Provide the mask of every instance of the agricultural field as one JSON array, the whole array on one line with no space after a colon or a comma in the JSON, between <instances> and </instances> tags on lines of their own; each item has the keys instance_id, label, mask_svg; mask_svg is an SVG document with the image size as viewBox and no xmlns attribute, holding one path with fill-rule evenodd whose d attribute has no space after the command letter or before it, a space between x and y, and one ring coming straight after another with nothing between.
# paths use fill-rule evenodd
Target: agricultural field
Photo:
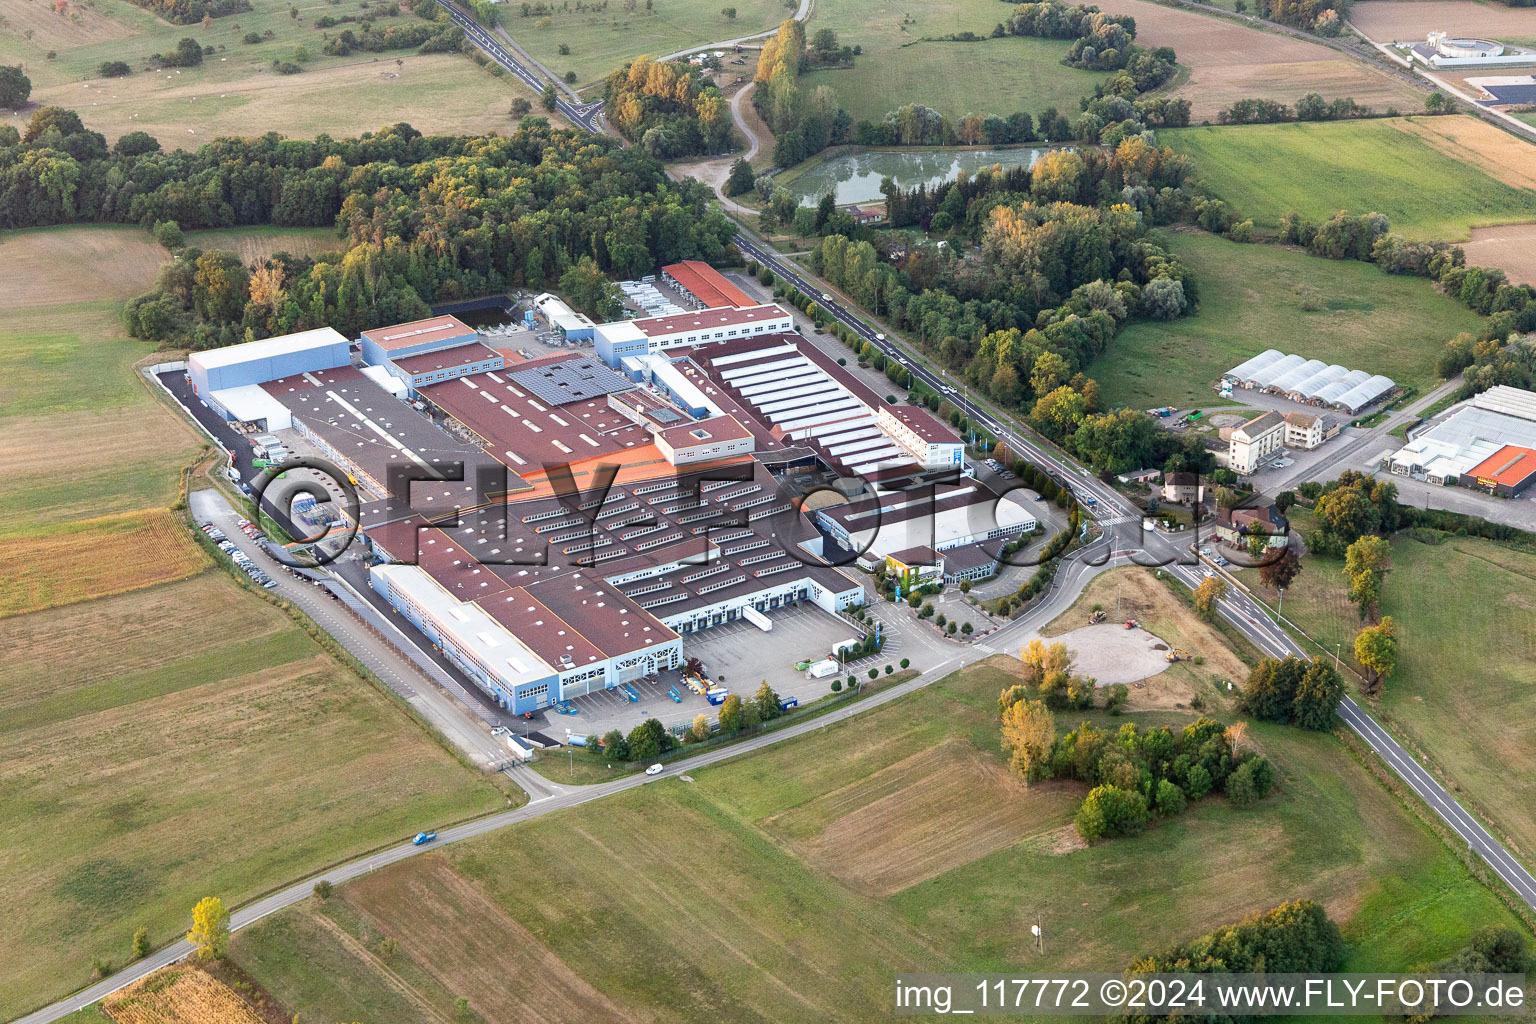
<instances>
[{"instance_id":1,"label":"agricultural field","mask_svg":"<svg viewBox=\"0 0 1536 1024\"><path fill-rule=\"evenodd\" d=\"M1470 241L1461 244L1469 262L1476 265L1495 267L1504 271L1512 283L1536 284L1536 223L1529 223L1472 229Z\"/></svg>"},{"instance_id":2,"label":"agricultural field","mask_svg":"<svg viewBox=\"0 0 1536 1024\"><path fill-rule=\"evenodd\" d=\"M102 1003L115 1024L192 1024L197 1021L212 1024L263 1024L262 1019L228 986L204 971L192 966L180 965L163 969L106 998Z\"/></svg>"},{"instance_id":3,"label":"agricultural field","mask_svg":"<svg viewBox=\"0 0 1536 1024\"><path fill-rule=\"evenodd\" d=\"M215 893L231 905L361 851L402 840L413 832L506 806L505 794L467 769L382 694L331 659L286 615L216 572L181 582L0 620L0 643L8 654L0 674L0 828L8 837L0 910L9 925L0 935L0 1015L8 1019L87 982L95 960L124 963L133 930L143 925L158 946L184 932L194 902Z\"/></svg>"},{"instance_id":4,"label":"agricultural field","mask_svg":"<svg viewBox=\"0 0 1536 1024\"><path fill-rule=\"evenodd\" d=\"M192 576L213 564L205 551L194 542L180 518L167 509L146 509L61 526L0 542L0 618L139 589Z\"/></svg>"},{"instance_id":5,"label":"agricultural field","mask_svg":"<svg viewBox=\"0 0 1536 1024\"><path fill-rule=\"evenodd\" d=\"M1393 570L1388 574L1380 607L1398 626L1401 666L1378 700L1378 707L1410 749L1423 750L1456 786L1458 794L1527 856L1536 846L1536 667L1529 656L1536 639L1536 556L1477 538L1449 537L1434 545L1401 536L1392 545ZM1308 555L1301 574L1285 594L1284 614L1331 652L1337 644L1348 659L1360 620L1356 608L1348 602L1341 560ZM1455 644L1434 639L1455 636Z\"/></svg>"},{"instance_id":6,"label":"agricultural field","mask_svg":"<svg viewBox=\"0 0 1536 1024\"><path fill-rule=\"evenodd\" d=\"M795 12L796 0L733 0L737 16L733 21L720 14L721 6L707 5L703 8L691 0L650 0L636 4L633 13L624 13L622 1L599 4L587 3L587 10L561 9L548 16L522 15L516 2L502 9L502 26L525 51L558 76L575 70L581 90L596 86L590 98L600 97L602 79L640 54L656 58L690 52L690 48L771 30ZM569 54L560 54L562 44L570 49ZM749 68L756 53L748 53Z\"/></svg>"},{"instance_id":7,"label":"agricultural field","mask_svg":"<svg viewBox=\"0 0 1536 1024\"><path fill-rule=\"evenodd\" d=\"M1412 239L1455 241L1467 239L1471 227L1536 220L1536 179L1529 167L1534 148L1463 116L1408 118L1342 122L1191 128L1160 133L1161 140L1195 159L1200 177L1261 230L1275 231L1284 212L1294 209L1317 221L1342 209L1358 213L1379 212L1388 216L1394 231ZM1451 145L1463 146L1464 160L1449 153Z\"/></svg>"},{"instance_id":8,"label":"agricultural field","mask_svg":"<svg viewBox=\"0 0 1536 1024\"><path fill-rule=\"evenodd\" d=\"M819 0L806 32L832 27L843 44L863 46L853 69L827 69L809 72L801 78L802 87L829 86L854 120L881 120L886 113L908 103L922 103L953 119L971 112L1006 115L1022 109L1035 116L1050 106L1075 115L1081 97L1089 96L1107 74L1066 67L1060 63L1070 44L1064 41L1014 37L971 43L921 41L969 30L985 36L1008 11L993 0L947 0L915 6L873 0Z\"/></svg>"},{"instance_id":9,"label":"agricultural field","mask_svg":"<svg viewBox=\"0 0 1536 1024\"><path fill-rule=\"evenodd\" d=\"M166 253L138 229L69 227L6 233L0 240L0 252L19 284L0 293L0 409L0 497L8 511L0 532L0 548L21 535L54 529L58 524L169 506L176 500L179 469L190 462L202 446L198 436L158 403L132 367L153 349L124 335L119 320L122 300L149 287Z\"/></svg>"},{"instance_id":10,"label":"agricultural field","mask_svg":"<svg viewBox=\"0 0 1536 1024\"><path fill-rule=\"evenodd\" d=\"M1510 6L1500 3L1481 3L1474 0L1371 0L1354 4L1350 9L1349 22L1375 42L1422 41L1433 31L1444 31L1454 36L1471 36L1513 42L1527 41L1536 38L1536 8Z\"/></svg>"},{"instance_id":11,"label":"agricultural field","mask_svg":"<svg viewBox=\"0 0 1536 1024\"><path fill-rule=\"evenodd\" d=\"M1195 315L1171 322L1139 321L1129 324L1087 372L1101 383L1104 407L1170 404L1183 408L1219 405L1208 385L1218 375L1265 348L1327 357L1350 367L1389 373L1400 384L1425 390L1435 382L1434 363L1446 341L1463 331L1476 330L1481 318L1439 293L1425 279L1388 275L1367 263L1325 260L1296 249L1271 245L1235 243L1203 233L1162 231L1154 236L1178 254L1198 282L1200 305Z\"/></svg>"},{"instance_id":12,"label":"agricultural field","mask_svg":"<svg viewBox=\"0 0 1536 1024\"><path fill-rule=\"evenodd\" d=\"M169 147L189 147L221 135L247 135L274 131L294 137L311 137L322 131L341 138L406 120L423 132L475 133L512 128L507 109L514 96L535 97L508 75L498 80L460 54L416 55L412 49L331 57L321 53L327 36L350 26L315 29L314 20L374 13L380 26L418 22L408 11L389 17L382 2L298 0L298 18L290 17L288 0L253 0L253 11L214 19L210 27L170 25L124 0L83 0L63 4L65 14L38 0L0 0L0 63L23 63L33 83L32 102L76 108L88 127L103 132L110 142L130 130L148 131ZM144 57L171 49L184 36L216 49L200 68L141 71ZM128 78L99 79L97 67L104 60L124 60L136 69ZM302 74L282 75L272 69L273 61L295 62L299 46L307 53ZM273 35L253 45L241 41L249 32ZM20 126L28 114L6 112L5 119Z\"/></svg>"},{"instance_id":13,"label":"agricultural field","mask_svg":"<svg viewBox=\"0 0 1536 1024\"><path fill-rule=\"evenodd\" d=\"M451 54L419 55L401 50L398 64L391 54L368 55L365 60L290 76L262 73L217 82L191 72L172 78L148 73L123 79L61 85L33 91L33 102L74 106L88 127L104 134L110 143L129 131L147 131L168 148L192 148L221 136L243 136L273 131L292 138L311 138L323 132L342 139L403 121L428 134L509 133L517 124L507 111L513 98L536 98L509 75L497 80L463 56Z\"/></svg>"},{"instance_id":14,"label":"agricultural field","mask_svg":"<svg viewBox=\"0 0 1536 1024\"><path fill-rule=\"evenodd\" d=\"M441 1020L450 993L466 993L472 1013L488 1020L565 1019L709 1021L863 1020L888 1002L891 969L910 964L933 970L1102 969L1286 899L1316 896L1341 921L1351 945L1350 970L1367 970L1441 958L1480 925L1513 919L1442 844L1330 736L1256 725L1249 733L1283 773L1278 793L1252 811L1209 800L1140 837L1084 848L1069 824L1082 787L1051 782L1025 790L1006 770L995 722L995 695L1018 678L1018 662L1001 656L963 670L888 706L765 751L553 815L396 865L340 888L324 905L311 900L236 935L232 954L239 965L301 1019ZM1019 937L1039 914L1054 937L1044 957L1022 952ZM1187 712L1099 718L1099 725L1188 721Z\"/></svg>"},{"instance_id":15,"label":"agricultural field","mask_svg":"<svg viewBox=\"0 0 1536 1024\"><path fill-rule=\"evenodd\" d=\"M1218 112L1241 98L1266 98L1292 104L1301 96L1314 90L1327 98L1348 97L1382 112L1394 107L1407 112L1422 109L1424 93L1385 73L1374 70L1326 47L1285 35L1251 29L1233 21L1166 6L1147 0L1104 0L1098 5L1107 12L1135 16L1138 44L1150 47L1171 46L1189 74L1173 91L1191 101L1193 122L1214 121Z\"/></svg>"}]
</instances>

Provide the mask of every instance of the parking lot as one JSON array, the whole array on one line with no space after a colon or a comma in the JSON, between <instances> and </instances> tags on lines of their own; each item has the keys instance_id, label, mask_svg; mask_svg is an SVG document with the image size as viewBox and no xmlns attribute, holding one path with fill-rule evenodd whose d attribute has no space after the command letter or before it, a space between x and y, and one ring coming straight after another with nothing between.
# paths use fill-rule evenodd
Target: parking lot
<instances>
[{"instance_id":1,"label":"parking lot","mask_svg":"<svg viewBox=\"0 0 1536 1024\"><path fill-rule=\"evenodd\" d=\"M686 655L700 660L710 681L748 699L765 679L781 697L797 697L804 705L827 694L833 677L813 679L794 667L797 661L826 658L833 643L858 635L852 626L808 603L767 613L775 628L767 635L745 621L731 622L688 637L685 642ZM571 701L578 715L563 715L550 708L542 713L538 730L561 740L567 733L599 736L614 728L627 732L648 717L655 717L668 727L689 725L702 712L713 722L719 710L684 685L680 671L663 672L658 680L633 682L641 700L631 702L622 688L600 691ZM870 667L900 663L901 635L887 632L887 645L878 656L849 664L847 674L865 674ZM677 690L681 703L669 697L669 688Z\"/></svg>"}]
</instances>

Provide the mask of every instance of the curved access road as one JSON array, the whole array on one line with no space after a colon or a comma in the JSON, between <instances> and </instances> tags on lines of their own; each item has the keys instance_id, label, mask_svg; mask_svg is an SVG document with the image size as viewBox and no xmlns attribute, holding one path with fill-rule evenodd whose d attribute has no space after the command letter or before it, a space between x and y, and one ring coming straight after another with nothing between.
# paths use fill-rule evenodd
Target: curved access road
<instances>
[{"instance_id":1,"label":"curved access road","mask_svg":"<svg viewBox=\"0 0 1536 1024\"><path fill-rule=\"evenodd\" d=\"M775 34L779 28L775 27L755 33L721 41L699 44L654 58L658 61L666 61L675 59L704 50L731 47L766 38ZM812 0L799 0L799 5L791 20L804 21L810 16L812 9Z\"/></svg>"}]
</instances>

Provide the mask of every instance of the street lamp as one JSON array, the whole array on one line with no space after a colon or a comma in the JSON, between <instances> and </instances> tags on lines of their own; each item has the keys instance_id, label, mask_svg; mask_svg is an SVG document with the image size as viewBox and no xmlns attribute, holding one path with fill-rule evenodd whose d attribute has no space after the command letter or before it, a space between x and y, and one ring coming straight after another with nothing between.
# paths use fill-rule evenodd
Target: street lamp
<instances>
[{"instance_id":1,"label":"street lamp","mask_svg":"<svg viewBox=\"0 0 1536 1024\"><path fill-rule=\"evenodd\" d=\"M1340 654L1342 642L1336 642L1336 672L1340 671Z\"/></svg>"},{"instance_id":2,"label":"street lamp","mask_svg":"<svg viewBox=\"0 0 1536 1024\"><path fill-rule=\"evenodd\" d=\"M1279 600L1277 612L1283 619L1283 600L1285 588L1281 587L1279 590Z\"/></svg>"}]
</instances>

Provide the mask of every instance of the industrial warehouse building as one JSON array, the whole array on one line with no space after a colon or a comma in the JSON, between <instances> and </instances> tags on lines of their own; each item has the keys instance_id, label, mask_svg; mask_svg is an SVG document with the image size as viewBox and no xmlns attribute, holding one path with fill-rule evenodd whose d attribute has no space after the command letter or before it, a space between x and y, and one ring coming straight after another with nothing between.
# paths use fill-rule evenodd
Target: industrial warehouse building
<instances>
[{"instance_id":1,"label":"industrial warehouse building","mask_svg":"<svg viewBox=\"0 0 1536 1024\"><path fill-rule=\"evenodd\" d=\"M1536 449L1536 394L1502 384L1473 397L1470 401L1440 421L1411 434L1409 442L1396 451L1383 454L1382 462L1392 473L1439 485L1458 484L1509 497L1525 494L1536 480L1536 458L1525 454Z\"/></svg>"},{"instance_id":2,"label":"industrial warehouse building","mask_svg":"<svg viewBox=\"0 0 1536 1024\"><path fill-rule=\"evenodd\" d=\"M225 420L249 423L263 431L286 429L292 425L289 411L265 393L260 385L275 378L348 366L350 362L350 343L334 329L328 327L235 346L190 354L187 363L187 371L194 394Z\"/></svg>"},{"instance_id":3,"label":"industrial warehouse building","mask_svg":"<svg viewBox=\"0 0 1536 1024\"><path fill-rule=\"evenodd\" d=\"M1350 370L1338 364L1326 364L1319 360L1269 349L1230 369L1222 377L1223 384L1283 396L1300 403L1331 407L1354 415L1392 393L1397 385L1389 378L1356 370Z\"/></svg>"}]
</instances>

